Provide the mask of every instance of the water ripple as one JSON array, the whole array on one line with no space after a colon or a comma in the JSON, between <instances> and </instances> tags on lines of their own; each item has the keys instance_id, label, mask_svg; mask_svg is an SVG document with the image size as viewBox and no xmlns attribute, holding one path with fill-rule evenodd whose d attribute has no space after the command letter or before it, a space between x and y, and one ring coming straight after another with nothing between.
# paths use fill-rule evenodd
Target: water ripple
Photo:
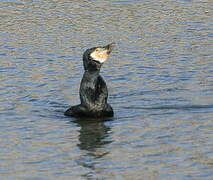
<instances>
[{"instance_id":1,"label":"water ripple","mask_svg":"<svg viewBox=\"0 0 213 180\"><path fill-rule=\"evenodd\" d=\"M40 1L3 0L0 4L1 13L0 42L0 173L1 179L37 179L41 180L64 179L131 179L140 180L143 174L143 179L213 179L212 172L213 153L212 128L213 111L212 96L212 41L211 1L198 1L184 0L166 1L146 1L115 0L103 1L98 0L90 1ZM116 47L110 57L102 67L101 72L108 86L109 94L109 103L114 107L115 117L108 119L77 119L64 117L63 113L68 107L79 103L79 85L83 74L82 59L82 53L89 47L106 44L110 42L116 42Z\"/></svg>"}]
</instances>

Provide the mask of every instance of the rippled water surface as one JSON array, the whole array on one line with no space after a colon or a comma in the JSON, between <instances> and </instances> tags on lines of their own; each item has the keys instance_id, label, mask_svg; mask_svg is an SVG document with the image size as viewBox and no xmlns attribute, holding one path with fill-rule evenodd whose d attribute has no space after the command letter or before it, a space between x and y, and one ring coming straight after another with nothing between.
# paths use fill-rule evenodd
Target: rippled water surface
<instances>
[{"instance_id":1,"label":"rippled water surface","mask_svg":"<svg viewBox=\"0 0 213 180\"><path fill-rule=\"evenodd\" d=\"M212 48L213 32L212 16L212 0L168 0L152 1L146 0L108 1L94 0L90 1L78 0L44 0L0 0L0 179L42 180L95 179L131 180L152 179L213 179L213 52ZM88 48L99 45L104 45L111 42L116 42L116 47L111 56L102 68L101 73L107 83L109 91L109 103L114 107L115 117L108 121L89 120L84 121L66 117L62 114L68 107L79 103L78 89L83 72L82 63L82 53Z\"/></svg>"}]
</instances>

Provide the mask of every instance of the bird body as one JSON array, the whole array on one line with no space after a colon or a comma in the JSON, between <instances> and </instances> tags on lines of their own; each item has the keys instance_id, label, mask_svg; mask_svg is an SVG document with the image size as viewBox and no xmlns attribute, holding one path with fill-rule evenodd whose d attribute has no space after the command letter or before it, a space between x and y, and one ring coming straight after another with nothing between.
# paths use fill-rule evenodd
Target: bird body
<instances>
[{"instance_id":1,"label":"bird body","mask_svg":"<svg viewBox=\"0 0 213 180\"><path fill-rule=\"evenodd\" d=\"M109 45L102 47L96 47L89 49L86 50L83 56L83 60L84 68L85 71L82 80L81 79L80 89L79 91L81 104L75 106L71 106L65 113L65 115L69 116L78 117L112 117L114 113L112 108L107 102L108 95L108 91L107 86L104 80L100 75L100 70L103 63L108 57L112 49L113 44L109 44Z\"/></svg>"}]
</instances>

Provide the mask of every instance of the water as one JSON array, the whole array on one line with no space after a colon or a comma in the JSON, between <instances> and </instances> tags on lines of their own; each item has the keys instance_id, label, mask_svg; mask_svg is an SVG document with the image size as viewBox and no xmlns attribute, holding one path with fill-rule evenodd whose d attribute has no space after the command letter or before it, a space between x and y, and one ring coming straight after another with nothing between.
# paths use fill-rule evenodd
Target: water
<instances>
[{"instance_id":1,"label":"water","mask_svg":"<svg viewBox=\"0 0 213 180\"><path fill-rule=\"evenodd\" d=\"M197 1L183 0L169 1L102 1L98 0L88 1L61 1L1 0L0 5L0 173L0 179L42 180L91 179L135 180L148 179L213 179L213 122L213 61L212 40L213 36L212 13L212 4L211 0ZM68 107L79 103L78 89L83 72L82 63L82 53L88 48L99 45L104 45L111 42L116 42L116 47L111 56L103 66L101 73L107 83L109 91L109 102L115 110L115 117L107 121L80 121L73 118L64 117L63 113Z\"/></svg>"}]
</instances>

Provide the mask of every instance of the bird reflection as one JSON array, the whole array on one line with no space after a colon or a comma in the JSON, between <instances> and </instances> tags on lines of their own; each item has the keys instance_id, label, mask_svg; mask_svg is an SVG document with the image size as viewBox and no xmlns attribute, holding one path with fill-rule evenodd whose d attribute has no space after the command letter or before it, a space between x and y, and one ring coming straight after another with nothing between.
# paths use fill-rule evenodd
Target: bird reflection
<instances>
[{"instance_id":1,"label":"bird reflection","mask_svg":"<svg viewBox=\"0 0 213 180\"><path fill-rule=\"evenodd\" d=\"M81 120L83 119L79 119L73 122L77 123L80 127L79 133L79 143L77 146L81 149L79 150L86 150L86 154L82 155L77 161L78 164L86 168L90 168L90 171L82 176L89 178L90 178L95 175L100 174L102 170L99 168L97 168L96 164L98 164L98 159L102 158L103 157L109 153L107 149L103 147L105 147L105 145L109 144L113 141L110 138L111 127L110 129L110 127L106 125L105 121L98 119L99 120L89 119Z\"/></svg>"},{"instance_id":2,"label":"bird reflection","mask_svg":"<svg viewBox=\"0 0 213 180\"><path fill-rule=\"evenodd\" d=\"M108 144L112 142L108 139L110 131L110 127L104 124L106 122L100 119L93 120L95 119L89 119L81 120L83 119L78 119L74 122L77 123L79 126L80 124L81 129L79 131L80 133L79 138L79 142L78 147L82 150L86 150L90 152L94 152L95 149L103 147L106 144Z\"/></svg>"}]
</instances>

